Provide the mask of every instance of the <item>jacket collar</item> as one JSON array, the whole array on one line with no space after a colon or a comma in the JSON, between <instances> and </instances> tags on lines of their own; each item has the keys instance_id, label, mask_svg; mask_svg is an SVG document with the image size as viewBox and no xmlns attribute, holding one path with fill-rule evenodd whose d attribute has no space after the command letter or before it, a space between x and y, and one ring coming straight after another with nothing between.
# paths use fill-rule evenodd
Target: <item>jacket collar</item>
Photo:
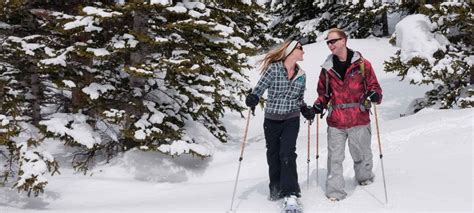
<instances>
[{"instance_id":1,"label":"jacket collar","mask_svg":"<svg viewBox=\"0 0 474 213\"><path fill-rule=\"evenodd\" d=\"M333 67L333 62L332 57L333 59L333 54L330 54L325 61L321 66L324 69L328 71L332 69ZM360 59L361 59L361 54L358 52L351 49L348 49L354 52L354 54L351 60L351 65Z\"/></svg>"},{"instance_id":2,"label":"jacket collar","mask_svg":"<svg viewBox=\"0 0 474 213\"><path fill-rule=\"evenodd\" d=\"M305 71L302 69L301 68L297 63L296 66L298 71L296 75L293 79L292 82L301 76L305 74ZM278 67L282 67L280 68L285 72L286 72L286 68L284 66L283 61L279 61L276 63Z\"/></svg>"}]
</instances>

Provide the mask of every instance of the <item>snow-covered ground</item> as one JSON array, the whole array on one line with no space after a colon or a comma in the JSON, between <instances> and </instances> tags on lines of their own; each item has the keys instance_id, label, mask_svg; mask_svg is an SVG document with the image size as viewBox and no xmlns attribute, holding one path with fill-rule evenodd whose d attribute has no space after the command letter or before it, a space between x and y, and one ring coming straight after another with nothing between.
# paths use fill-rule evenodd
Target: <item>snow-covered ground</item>
<instances>
[{"instance_id":1,"label":"snow-covered ground","mask_svg":"<svg viewBox=\"0 0 474 213\"><path fill-rule=\"evenodd\" d=\"M299 180L302 191L301 201L306 212L473 212L473 206L473 136L474 110L439 110L425 109L414 115L400 117L414 98L421 97L428 88L409 85L406 81L400 82L396 74L388 74L383 71L383 62L393 55L397 49L389 44L387 39L349 40L348 46L361 52L373 65L384 92L384 102L378 106L381 139L389 204L385 203L384 191L375 125L372 121L375 182L367 187L356 186L351 158L347 150L344 166L344 173L348 195L345 200L335 203L328 201L324 195L326 175L326 120L321 120L319 130L320 155L318 178L316 172L315 150L316 146L316 124L311 125L310 182L307 186L307 124L302 120L297 147ZM45 193L38 198L29 198L6 187L0 188L0 213L13 212L77 212L224 212L229 211L246 120L234 112L227 112L224 121L229 131L229 144L217 144L212 158L201 160L188 156L173 158L150 152L132 151L116 158L109 164L99 165L88 175L75 174L66 161L62 163L61 175L50 177ZM268 181L263 132L263 109L256 109L256 117L251 117L247 144L245 149L233 210L237 212L279 212L278 202L268 201ZM308 77L305 101L312 104L316 96L316 83L320 70L320 66L329 52L324 42L304 46L305 60L300 63ZM58 155L64 147L49 141L46 145L58 159L65 156ZM251 86L255 84L259 76L256 70L249 73ZM195 132L203 132L203 138L213 139L202 130L196 128Z\"/></svg>"}]
</instances>

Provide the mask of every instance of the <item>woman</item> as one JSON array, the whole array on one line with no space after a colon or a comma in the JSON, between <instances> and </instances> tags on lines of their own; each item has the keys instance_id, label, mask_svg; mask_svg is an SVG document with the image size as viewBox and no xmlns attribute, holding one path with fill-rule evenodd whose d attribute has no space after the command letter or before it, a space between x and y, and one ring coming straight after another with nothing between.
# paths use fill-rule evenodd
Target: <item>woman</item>
<instances>
[{"instance_id":1,"label":"woman","mask_svg":"<svg viewBox=\"0 0 474 213\"><path fill-rule=\"evenodd\" d=\"M270 51L260 62L262 65L261 72L262 76L253 90L246 98L246 105L253 110L258 103L265 90L269 90L265 110L264 131L267 151L266 154L269 168L270 188L269 200L277 200L286 197L300 197L300 188L298 184L296 157L296 143L300 121L299 116L300 111L306 119L313 120L315 115L313 110L304 103L303 99L306 79L304 71L297 65L297 61L302 61L304 53L302 45L296 41L287 41L275 49Z\"/></svg>"},{"instance_id":2,"label":"woman","mask_svg":"<svg viewBox=\"0 0 474 213\"><path fill-rule=\"evenodd\" d=\"M323 113L324 108L328 110L327 122L328 124L328 150L326 192L326 196L333 201L338 201L344 199L347 195L344 189L345 183L343 176L343 169L342 164L345 157L345 145L348 140L349 151L354 162L355 178L360 185L366 185L372 183L374 179L371 145L371 135L369 111L370 105L369 100L380 105L382 98L382 91L370 62L362 57L359 52L352 50L347 47L347 36L342 30L335 28L328 31L326 42L331 53L322 66L317 89L318 97L314 104L313 108L317 114Z\"/></svg>"}]
</instances>

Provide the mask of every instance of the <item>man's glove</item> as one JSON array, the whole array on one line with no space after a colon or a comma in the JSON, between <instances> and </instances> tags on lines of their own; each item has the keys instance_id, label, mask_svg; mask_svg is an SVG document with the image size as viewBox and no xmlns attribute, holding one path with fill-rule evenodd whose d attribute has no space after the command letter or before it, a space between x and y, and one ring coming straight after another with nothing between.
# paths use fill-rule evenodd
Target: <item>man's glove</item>
<instances>
[{"instance_id":1,"label":"man's glove","mask_svg":"<svg viewBox=\"0 0 474 213\"><path fill-rule=\"evenodd\" d=\"M370 99L371 102L375 102L378 103L381 99L381 95L374 91L369 91L367 92L365 97Z\"/></svg>"},{"instance_id":2,"label":"man's glove","mask_svg":"<svg viewBox=\"0 0 474 213\"><path fill-rule=\"evenodd\" d=\"M323 113L324 107L321 103L315 103L313 106L313 108L316 114L319 114Z\"/></svg>"},{"instance_id":3,"label":"man's glove","mask_svg":"<svg viewBox=\"0 0 474 213\"><path fill-rule=\"evenodd\" d=\"M301 115L302 113L303 117L310 121L314 120L316 114L313 108L309 106L303 105L305 106L301 106L300 111L301 109Z\"/></svg>"},{"instance_id":4,"label":"man's glove","mask_svg":"<svg viewBox=\"0 0 474 213\"><path fill-rule=\"evenodd\" d=\"M257 105L259 101L259 97L253 94L249 94L246 98L245 102L246 104L249 108L253 108L254 109L256 105Z\"/></svg>"}]
</instances>

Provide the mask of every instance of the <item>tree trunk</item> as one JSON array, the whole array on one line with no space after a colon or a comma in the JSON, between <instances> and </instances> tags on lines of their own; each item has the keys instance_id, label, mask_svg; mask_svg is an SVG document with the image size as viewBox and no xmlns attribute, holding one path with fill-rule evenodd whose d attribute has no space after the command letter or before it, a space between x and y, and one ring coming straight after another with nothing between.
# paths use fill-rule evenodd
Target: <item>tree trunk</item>
<instances>
[{"instance_id":1,"label":"tree trunk","mask_svg":"<svg viewBox=\"0 0 474 213\"><path fill-rule=\"evenodd\" d=\"M32 74L30 77L31 91L33 99L32 102L32 114L33 124L37 126L38 124L39 126L39 122L41 119L41 113L40 109L41 97L41 83L39 79L39 74L35 71L34 70ZM33 70L37 67L31 66L28 68Z\"/></svg>"},{"instance_id":2,"label":"tree trunk","mask_svg":"<svg viewBox=\"0 0 474 213\"><path fill-rule=\"evenodd\" d=\"M5 100L4 96L5 98L4 93L4 89L6 84L7 83L1 80L0 81L0 111L4 112L3 111L3 101Z\"/></svg>"},{"instance_id":3,"label":"tree trunk","mask_svg":"<svg viewBox=\"0 0 474 213\"><path fill-rule=\"evenodd\" d=\"M439 4L440 2L440 0L425 0L426 2L426 4L430 4L434 5L435 4Z\"/></svg>"},{"instance_id":4,"label":"tree trunk","mask_svg":"<svg viewBox=\"0 0 474 213\"><path fill-rule=\"evenodd\" d=\"M382 26L383 36L388 36L389 34L388 28L388 24L387 9L384 9L383 13L382 14L382 20L383 24Z\"/></svg>"},{"instance_id":5,"label":"tree trunk","mask_svg":"<svg viewBox=\"0 0 474 213\"><path fill-rule=\"evenodd\" d=\"M149 16L145 11L137 10L138 11L134 11L133 22L133 31L140 34L146 34L147 32L147 22L149 18ZM135 51L131 52L130 55L130 66L134 66L138 65L143 62L144 58L148 51L147 52L147 47L148 45L139 44ZM144 82L144 80L138 76L130 75L130 86L133 87L139 87L143 86Z\"/></svg>"},{"instance_id":6,"label":"tree trunk","mask_svg":"<svg viewBox=\"0 0 474 213\"><path fill-rule=\"evenodd\" d=\"M474 70L471 69L470 76L470 84L473 85L474 85Z\"/></svg>"}]
</instances>

